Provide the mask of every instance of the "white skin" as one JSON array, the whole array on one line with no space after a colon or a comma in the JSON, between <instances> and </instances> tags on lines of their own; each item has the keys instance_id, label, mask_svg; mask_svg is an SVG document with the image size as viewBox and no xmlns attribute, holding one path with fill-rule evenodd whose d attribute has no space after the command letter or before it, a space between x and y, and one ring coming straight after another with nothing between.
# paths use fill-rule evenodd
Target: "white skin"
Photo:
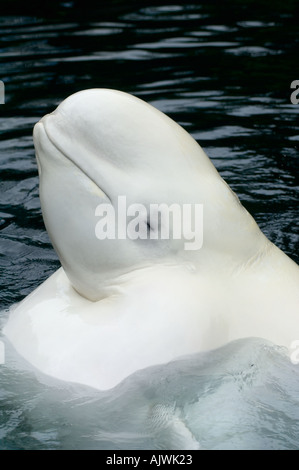
<instances>
[{"instance_id":1,"label":"white skin","mask_svg":"<svg viewBox=\"0 0 299 470\"><path fill-rule=\"evenodd\" d=\"M169 361L180 356L218 347L234 339L255 336L289 347L294 340L299 339L299 267L263 235L254 220L220 176L206 155L190 135L165 115L137 98L112 90L84 90L68 98L51 114L44 117L35 127L34 136L40 179L40 198L46 227L62 265L58 271L14 309L5 328L5 333L20 353L42 371L61 379L83 383L101 389L111 388L136 370ZM127 196L127 204L142 203L147 207L153 203L204 204L203 247L196 251L184 250L184 240L130 240L98 240L95 235L95 209L102 201L117 207L117 199L121 195Z\"/></svg>"}]
</instances>

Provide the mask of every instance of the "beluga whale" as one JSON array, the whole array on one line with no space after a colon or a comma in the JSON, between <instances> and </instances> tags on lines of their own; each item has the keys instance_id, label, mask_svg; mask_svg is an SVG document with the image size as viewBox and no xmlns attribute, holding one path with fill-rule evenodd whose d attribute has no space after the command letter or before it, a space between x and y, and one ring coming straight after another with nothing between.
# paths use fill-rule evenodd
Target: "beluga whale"
<instances>
[{"instance_id":1,"label":"beluga whale","mask_svg":"<svg viewBox=\"0 0 299 470\"><path fill-rule=\"evenodd\" d=\"M259 337L288 348L299 336L299 266L265 237L255 221L220 175L200 146L183 128L157 109L138 98L124 92L108 89L89 89L71 95L35 125L34 137L40 185L40 199L45 226L62 266L19 304L13 306L3 331L18 353L43 373L65 381L77 382L103 390L111 389L134 372L147 367L168 362L180 357L217 348L233 340L249 337Z\"/></svg>"}]
</instances>

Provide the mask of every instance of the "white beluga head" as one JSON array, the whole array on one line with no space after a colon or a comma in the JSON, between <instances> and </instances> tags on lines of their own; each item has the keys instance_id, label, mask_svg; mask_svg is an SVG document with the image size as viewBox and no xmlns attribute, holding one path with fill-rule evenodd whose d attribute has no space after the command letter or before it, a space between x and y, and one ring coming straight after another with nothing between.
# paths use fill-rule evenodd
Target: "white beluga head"
<instances>
[{"instance_id":1,"label":"white beluga head","mask_svg":"<svg viewBox=\"0 0 299 470\"><path fill-rule=\"evenodd\" d=\"M166 363L181 356L216 348L236 339L248 337L260 337L288 347L299 338L299 267L264 236L251 216L243 207L195 140L177 124L155 108L128 94L112 90L94 89L77 93L66 99L53 113L46 116L35 126L34 137L40 180L40 196L45 225L62 264L56 272L12 310L4 332L18 351L31 363L43 372L60 379L90 385L102 390L111 388L136 371L157 364ZM168 219L162 216L173 206L183 208L201 207L203 216L198 226L196 212L182 213L181 221L174 217L168 236L161 237ZM98 236L99 223L103 233L103 220L107 226L115 223L115 239ZM175 236L180 222L183 230L180 237ZM97 209L105 206L106 218ZM125 197L125 209L119 205ZM199 244L189 249L192 241ZM154 204L156 212L150 212Z\"/></svg>"},{"instance_id":2,"label":"white beluga head","mask_svg":"<svg viewBox=\"0 0 299 470\"><path fill-rule=\"evenodd\" d=\"M222 179L208 158L193 138L177 124L155 108L135 97L119 91L103 89L91 89L74 94L61 103L54 112L46 116L35 126L34 137L40 180L40 197L45 225L62 264L72 284L79 293L90 300L98 300L106 296L107 291L117 276L157 263L191 263L196 270L198 266L213 269L219 258L237 264L252 257L266 242L253 219L241 205L238 199ZM171 221L168 239L150 236L153 231L159 232L159 223L163 225L163 207L169 207L174 204L181 207L185 204L192 205L189 239L198 242L198 249L187 249L183 231L181 238L173 236ZM96 208L102 204L111 205L115 212L115 239L98 239L95 229L100 219L96 217ZM129 218L125 219L120 212L124 205L130 206L142 204L146 212L138 212L139 230L148 231L148 236L130 237ZM203 224L195 224L195 204L203 206ZM159 204L161 217L154 221L149 209ZM105 215L105 222L112 216L112 212ZM199 242L203 235L203 244Z\"/></svg>"}]
</instances>

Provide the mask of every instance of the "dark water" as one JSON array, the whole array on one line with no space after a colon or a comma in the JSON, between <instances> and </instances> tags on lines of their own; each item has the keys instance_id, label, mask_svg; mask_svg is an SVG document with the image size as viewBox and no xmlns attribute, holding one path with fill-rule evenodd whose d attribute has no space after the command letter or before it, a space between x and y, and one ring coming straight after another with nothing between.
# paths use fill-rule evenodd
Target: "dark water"
<instances>
[{"instance_id":1,"label":"dark water","mask_svg":"<svg viewBox=\"0 0 299 470\"><path fill-rule=\"evenodd\" d=\"M99 2L97 7L89 1L20 2L14 0L1 2L0 33L0 79L4 81L6 89L6 103L0 106L0 303L2 308L20 300L50 275L59 265L44 228L38 195L38 177L31 134L33 126L44 114L52 111L65 97L78 90L95 87L115 88L132 93L151 103L177 121L198 140L222 175L255 218L266 235L298 263L299 259L299 231L298 212L299 190L299 106L290 103L291 81L298 79L299 11L298 2L292 1L247 1L233 0L175 4L168 2ZM43 430L34 425L48 399L53 409L60 398L58 392L49 400L50 391L33 380L29 372L29 379L7 367L3 376L3 410L0 414L3 447L21 448L66 447L72 442L80 442L80 429L76 427L76 437L61 429L64 413L72 414L60 405L57 422L49 414ZM279 414L281 427L277 432L266 411L264 422L255 421L267 431L255 445L246 431L251 428L240 421L229 435L228 428L214 425L208 441L204 441L205 428L192 430L192 437L204 447L246 447L246 436L248 446L296 448L299 436L298 417L279 409L279 398L269 386L269 407ZM126 448L163 445L167 449L167 426L145 431L143 418L134 426L128 416L122 415L123 424L121 436L113 429L103 428L101 439L93 441L93 447ZM17 394L17 390L25 388L30 396L30 382L40 400L35 408ZM254 401L239 404L245 417L251 413ZM232 409L222 401L221 415L234 419ZM286 407L295 408L294 396L288 397L282 392ZM170 390L159 389L157 380L158 405L166 403L161 397ZM198 397L203 385L198 381L190 387ZM180 412L191 402L198 403L194 398L186 395L186 403L181 404ZM136 438L141 428L148 437L142 442ZM182 376L186 383L191 380L188 367ZM95 433L93 419L84 425ZM176 397L167 404L171 416ZM93 407L85 404L87 416L92 416ZM153 393L153 387L148 392L144 384L141 396ZM230 393L239 396L232 380ZM99 417L105 402L97 403ZM128 400L127 391L121 391L122 400ZM217 398L220 407L225 388ZM278 371L275 376L282 390L286 385L277 379ZM124 436L126 432L132 435L132 441ZM244 432L244 441L240 440L240 430ZM137 396L139 384L133 386ZM267 402L266 385L263 398ZM32 440L31 432L39 436ZM12 412L14 425L10 426Z\"/></svg>"}]
</instances>

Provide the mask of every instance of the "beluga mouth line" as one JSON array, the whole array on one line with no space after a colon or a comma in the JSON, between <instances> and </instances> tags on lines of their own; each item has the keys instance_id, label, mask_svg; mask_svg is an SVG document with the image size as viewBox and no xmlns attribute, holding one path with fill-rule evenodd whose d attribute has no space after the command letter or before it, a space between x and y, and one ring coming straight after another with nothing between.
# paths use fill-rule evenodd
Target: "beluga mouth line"
<instances>
[{"instance_id":1,"label":"beluga mouth line","mask_svg":"<svg viewBox=\"0 0 299 470\"><path fill-rule=\"evenodd\" d=\"M55 115L55 111L45 116L40 120L36 126L42 126L45 133L46 137L50 143L61 155L73 165L93 183L98 187L106 198L112 203L112 202L109 196L98 183L94 178L83 166L83 161L81 165L71 157L65 149L63 149L61 145L52 138L49 133L46 126L46 121L48 117ZM38 159L38 151L37 154Z\"/></svg>"}]
</instances>

